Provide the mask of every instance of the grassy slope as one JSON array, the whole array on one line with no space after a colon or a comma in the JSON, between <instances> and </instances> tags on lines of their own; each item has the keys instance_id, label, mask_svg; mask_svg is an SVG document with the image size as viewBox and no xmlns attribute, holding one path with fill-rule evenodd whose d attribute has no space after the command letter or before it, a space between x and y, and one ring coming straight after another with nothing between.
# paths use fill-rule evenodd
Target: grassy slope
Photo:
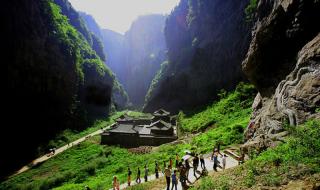
<instances>
[{"instance_id":1,"label":"grassy slope","mask_svg":"<svg viewBox=\"0 0 320 190\"><path fill-rule=\"evenodd\" d=\"M261 154L255 158L240 166L231 170L216 174L214 177L210 176L202 180L194 189L256 189L260 186L265 186L274 187L288 184L289 181L303 179L310 184L320 183L320 120L316 120L307 122L303 125L296 128L290 128L289 130L291 133L286 142L274 148L271 148Z\"/></svg>"},{"instance_id":2,"label":"grassy slope","mask_svg":"<svg viewBox=\"0 0 320 190\"><path fill-rule=\"evenodd\" d=\"M90 127L82 131L79 131L67 129L62 132L54 139L49 142L49 147L60 147L65 145L69 142L75 141L76 140L82 137L101 129L101 127L105 127L115 122L115 119L119 117L125 113L125 111L120 111L122 112L117 112L108 118L104 120L96 120L92 127Z\"/></svg>"},{"instance_id":3,"label":"grassy slope","mask_svg":"<svg viewBox=\"0 0 320 190\"><path fill-rule=\"evenodd\" d=\"M112 176L117 175L122 183L126 181L126 176L127 166L130 165L134 175L138 166L142 169L144 164L148 164L151 174L154 169L154 161L158 160L162 167L163 161L168 161L170 156L174 157L175 153L183 154L184 149L191 149L196 147L198 152L207 152L211 150L216 141L221 141L226 145L237 143L241 142L243 129L248 122L253 95L253 86L240 84L235 92L223 95L220 101L209 106L200 113L185 115L181 113L179 119L181 123L181 127L184 132L195 132L206 128L201 125L208 127L207 122L216 127L208 129L205 133L201 133L192 139L188 144L182 143L174 146L170 145L163 145L156 149L150 153L142 155L133 154L122 148L111 146L103 146L99 145L99 137L95 137L77 147L72 148L37 167L10 179L0 184L0 189L45 189L55 187L58 189L82 189L86 184L95 189L103 189L107 187L111 187ZM140 115L140 113L134 112L127 113L132 116Z\"/></svg>"},{"instance_id":4,"label":"grassy slope","mask_svg":"<svg viewBox=\"0 0 320 190\"><path fill-rule=\"evenodd\" d=\"M198 136L193 139L193 145L200 148L201 152L208 152L215 145L217 141L221 142L223 146L237 143L241 143L243 139L243 131L248 123L251 111L251 106L255 92L253 86L240 83L234 92L228 94L225 92L221 92L220 95L221 99L217 102L208 107L202 111L192 114L188 116L182 113L179 114L179 120L181 124L181 128L183 132L196 132L206 130L205 134Z\"/></svg>"}]
</instances>

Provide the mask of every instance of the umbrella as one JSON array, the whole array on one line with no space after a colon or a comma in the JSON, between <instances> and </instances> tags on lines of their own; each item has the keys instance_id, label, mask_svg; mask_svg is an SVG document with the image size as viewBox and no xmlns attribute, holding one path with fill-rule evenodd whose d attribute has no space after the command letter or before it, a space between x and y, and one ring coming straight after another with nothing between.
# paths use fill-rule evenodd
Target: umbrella
<instances>
[{"instance_id":1,"label":"umbrella","mask_svg":"<svg viewBox=\"0 0 320 190\"><path fill-rule=\"evenodd\" d=\"M190 155L186 155L182 157L183 160L187 160L193 156Z\"/></svg>"}]
</instances>

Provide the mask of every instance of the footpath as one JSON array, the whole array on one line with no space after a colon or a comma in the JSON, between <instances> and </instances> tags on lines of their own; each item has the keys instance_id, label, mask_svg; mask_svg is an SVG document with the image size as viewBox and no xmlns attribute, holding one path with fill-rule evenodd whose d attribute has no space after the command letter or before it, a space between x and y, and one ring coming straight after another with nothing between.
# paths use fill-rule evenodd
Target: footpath
<instances>
[{"instance_id":1,"label":"footpath","mask_svg":"<svg viewBox=\"0 0 320 190\"><path fill-rule=\"evenodd\" d=\"M237 161L238 156L233 152L235 151L231 149L227 149L222 152L223 155L224 153L227 155L226 162L226 169L234 167L238 165L238 159ZM207 154L205 155L204 156L205 162L205 166L208 172L213 171L213 162L211 159L211 154ZM188 176L189 181L193 183L199 179L200 175L196 173L197 179L194 175L194 168L190 168ZM159 179L156 179L155 174L148 176L148 182L152 181L157 180L164 177L163 173L159 173ZM132 178L131 186L138 185L135 181L135 173L133 173ZM120 185L120 189L124 189L128 187L127 183L124 183ZM144 182L143 173L143 169L141 172L141 183L146 183ZM179 181L177 188L178 190L182 190L182 187L180 182ZM221 164L222 163L222 159L219 154L218 160ZM200 165L197 169L198 171L202 172L202 169ZM217 167L218 172L222 170L219 166L218 169ZM166 189L166 184L164 184L164 188L162 189ZM154 168L149 168L150 171ZM173 184L170 184L170 190L172 185ZM191 167L192 166L192 162L190 162ZM113 188L109 189L112 190L112 189Z\"/></svg>"},{"instance_id":2,"label":"footpath","mask_svg":"<svg viewBox=\"0 0 320 190\"><path fill-rule=\"evenodd\" d=\"M82 142L93 136L101 134L105 130L112 126L113 124L101 129L100 129L83 137L76 140L55 150L55 153L53 154L49 154L51 153L42 156L34 160L30 163L28 165L24 166L15 173L12 176L17 175L24 172L41 163L46 161L51 158L57 155L74 146L77 145Z\"/></svg>"}]
</instances>

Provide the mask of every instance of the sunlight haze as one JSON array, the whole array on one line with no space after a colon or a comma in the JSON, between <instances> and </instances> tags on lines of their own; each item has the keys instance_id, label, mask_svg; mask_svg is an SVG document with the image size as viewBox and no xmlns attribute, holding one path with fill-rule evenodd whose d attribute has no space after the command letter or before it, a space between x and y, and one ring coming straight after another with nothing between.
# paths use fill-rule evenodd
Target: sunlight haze
<instances>
[{"instance_id":1,"label":"sunlight haze","mask_svg":"<svg viewBox=\"0 0 320 190\"><path fill-rule=\"evenodd\" d=\"M123 34L128 30L131 24L139 15L152 14L169 14L174 7L178 4L179 0L69 0L70 2L76 10L84 12L93 16L97 22L102 28L106 28Z\"/></svg>"}]
</instances>

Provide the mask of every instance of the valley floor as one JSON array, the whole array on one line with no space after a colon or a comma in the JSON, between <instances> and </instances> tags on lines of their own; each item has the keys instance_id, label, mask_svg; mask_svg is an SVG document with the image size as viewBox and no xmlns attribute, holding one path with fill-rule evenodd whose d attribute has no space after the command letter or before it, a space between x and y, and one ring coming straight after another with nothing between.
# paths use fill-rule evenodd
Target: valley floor
<instances>
[{"instance_id":1,"label":"valley floor","mask_svg":"<svg viewBox=\"0 0 320 190\"><path fill-rule=\"evenodd\" d=\"M189 150L204 154L212 151L213 146L219 141L223 142L221 149L231 144L237 144L241 142L243 137L242 133L249 120L250 108L252 101L254 92L252 86L242 84L235 92L228 94L222 94L221 100L191 113L180 113L178 116L181 132L190 137L178 141L174 144L167 144L159 146L144 154L133 153L126 149L113 146L100 146L100 137L94 136L86 140L71 148L62 148L63 152L35 166L31 169L10 178L0 184L0 189L17 189L21 190L28 189L36 190L41 189L58 189L63 190L70 189L83 189L86 184L93 189L102 189L111 188L112 176L117 175L121 183L125 183L127 178L126 174L127 167L130 166L132 171L136 171L137 167L142 168L146 163L150 169L150 175L154 173L153 169L156 161L160 163L166 162L177 154L182 156L185 150ZM100 122L92 128L78 134L71 132L64 133L51 143L55 147L59 147L80 138L82 139L91 132L99 130L102 125L104 127L112 123L112 119L108 119ZM131 116L138 116L142 114L130 111ZM206 132L201 133L205 128ZM199 135L190 135L197 133ZM61 151L57 150L58 154Z\"/></svg>"}]
</instances>

